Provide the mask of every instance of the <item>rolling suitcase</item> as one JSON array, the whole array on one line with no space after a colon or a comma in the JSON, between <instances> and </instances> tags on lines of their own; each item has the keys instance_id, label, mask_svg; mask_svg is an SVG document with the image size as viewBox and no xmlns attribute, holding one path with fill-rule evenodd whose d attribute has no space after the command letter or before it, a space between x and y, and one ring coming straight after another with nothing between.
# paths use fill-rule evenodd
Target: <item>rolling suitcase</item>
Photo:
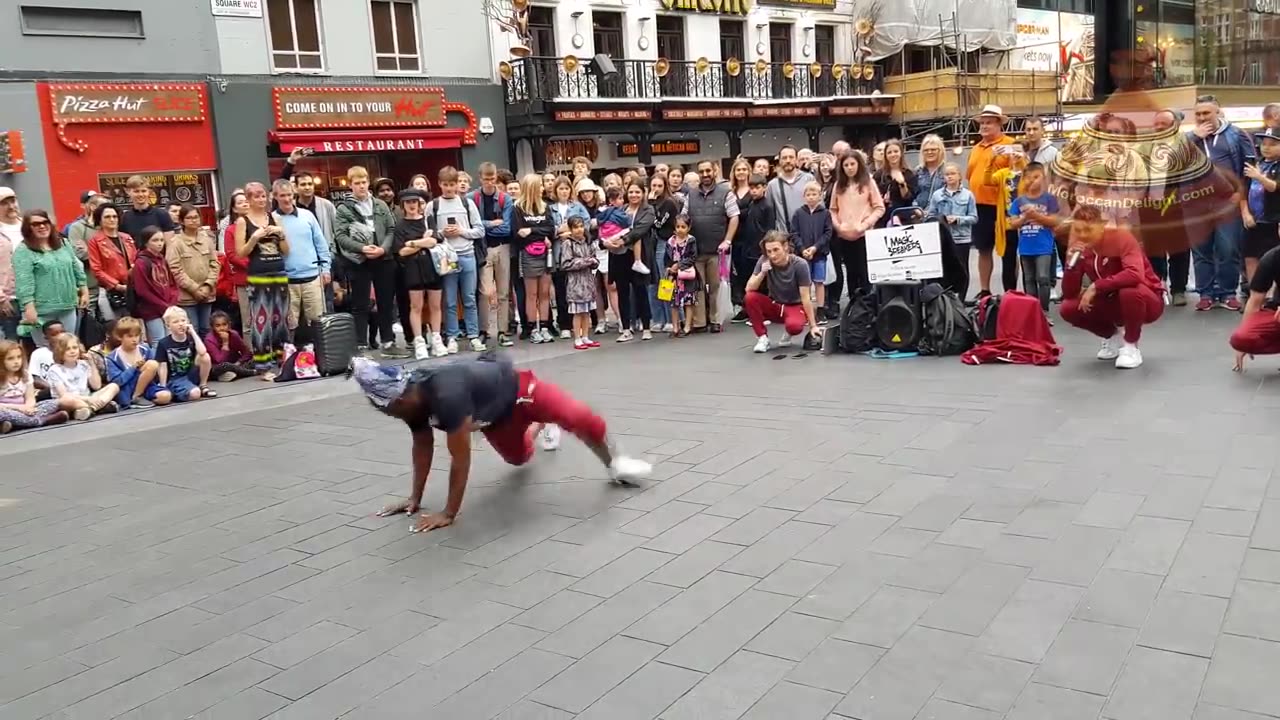
<instances>
[{"instance_id":1,"label":"rolling suitcase","mask_svg":"<svg viewBox=\"0 0 1280 720\"><path fill-rule=\"evenodd\" d=\"M312 322L310 326L317 368L323 376L339 375L346 372L357 352L357 341L354 317L348 313L330 313Z\"/></svg>"}]
</instances>

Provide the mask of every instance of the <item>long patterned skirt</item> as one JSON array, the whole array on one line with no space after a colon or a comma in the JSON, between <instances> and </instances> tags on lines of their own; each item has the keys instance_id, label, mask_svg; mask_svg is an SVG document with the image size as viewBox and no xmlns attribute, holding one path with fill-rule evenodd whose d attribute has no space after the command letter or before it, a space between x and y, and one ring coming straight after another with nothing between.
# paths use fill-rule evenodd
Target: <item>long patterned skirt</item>
<instances>
[{"instance_id":1,"label":"long patterned skirt","mask_svg":"<svg viewBox=\"0 0 1280 720\"><path fill-rule=\"evenodd\" d=\"M249 276L248 280L249 288L249 308L251 317L250 332L250 342L256 371L270 372L278 369L283 360L284 348L288 340L287 316L289 303L288 278L284 276Z\"/></svg>"},{"instance_id":2,"label":"long patterned skirt","mask_svg":"<svg viewBox=\"0 0 1280 720\"><path fill-rule=\"evenodd\" d=\"M29 415L19 412L12 407L0 403L0 422L10 422L14 428L30 428L39 427L45 417L58 412L58 400L53 400L37 401L35 415Z\"/></svg>"}]
</instances>

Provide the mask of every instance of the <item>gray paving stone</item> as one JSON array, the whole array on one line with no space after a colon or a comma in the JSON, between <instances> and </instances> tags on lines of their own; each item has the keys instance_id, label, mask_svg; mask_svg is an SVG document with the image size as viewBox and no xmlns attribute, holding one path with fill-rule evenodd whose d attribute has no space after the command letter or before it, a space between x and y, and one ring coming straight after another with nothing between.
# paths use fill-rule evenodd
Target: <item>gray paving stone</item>
<instances>
[{"instance_id":1,"label":"gray paving stone","mask_svg":"<svg viewBox=\"0 0 1280 720\"><path fill-rule=\"evenodd\" d=\"M899 527L931 531L940 533L946 530L963 515L973 502L972 498L963 496L939 494L926 498L903 517L898 524Z\"/></svg>"},{"instance_id":2,"label":"gray paving stone","mask_svg":"<svg viewBox=\"0 0 1280 720\"><path fill-rule=\"evenodd\" d=\"M863 604L830 635L835 638L886 648L892 647L940 597L936 594L904 588L885 586Z\"/></svg>"},{"instance_id":3,"label":"gray paving stone","mask_svg":"<svg viewBox=\"0 0 1280 720\"><path fill-rule=\"evenodd\" d=\"M666 564L646 578L652 582L679 587L689 587L743 550L740 546L726 544L708 540L704 540L674 560Z\"/></svg>"},{"instance_id":4,"label":"gray paving stone","mask_svg":"<svg viewBox=\"0 0 1280 720\"><path fill-rule=\"evenodd\" d=\"M1209 661L1205 659L1137 646L1131 653L1111 695L1103 710L1103 717L1116 720L1164 720L1177 717L1190 717L1198 699Z\"/></svg>"},{"instance_id":5,"label":"gray paving stone","mask_svg":"<svg viewBox=\"0 0 1280 720\"><path fill-rule=\"evenodd\" d=\"M981 559L981 551L971 548L934 544L927 547L905 562L889 582L899 586L936 593L943 593L950 587Z\"/></svg>"},{"instance_id":6,"label":"gray paving stone","mask_svg":"<svg viewBox=\"0 0 1280 720\"><path fill-rule=\"evenodd\" d=\"M1073 616L1079 619L1134 628L1139 628L1143 626L1162 583L1161 576L1104 568L1097 576Z\"/></svg>"},{"instance_id":7,"label":"gray paving stone","mask_svg":"<svg viewBox=\"0 0 1280 720\"><path fill-rule=\"evenodd\" d=\"M906 558L914 557L926 548L938 536L937 532L907 528L897 525L881 535L873 542L869 548L872 552L898 556Z\"/></svg>"},{"instance_id":8,"label":"gray paving stone","mask_svg":"<svg viewBox=\"0 0 1280 720\"><path fill-rule=\"evenodd\" d=\"M846 694L872 668L885 651L880 648L829 638L817 647L786 676L788 680L801 684Z\"/></svg>"},{"instance_id":9,"label":"gray paving stone","mask_svg":"<svg viewBox=\"0 0 1280 720\"><path fill-rule=\"evenodd\" d=\"M1222 630L1227 633L1273 641L1280 640L1280 625L1276 625L1280 614L1280 585L1249 580L1241 580L1236 587Z\"/></svg>"},{"instance_id":10,"label":"gray paving stone","mask_svg":"<svg viewBox=\"0 0 1280 720\"><path fill-rule=\"evenodd\" d=\"M1206 507L1201 509L1194 521L1191 529L1192 533L1207 533L1237 536L1248 538L1251 534L1257 517L1256 511Z\"/></svg>"},{"instance_id":11,"label":"gray paving stone","mask_svg":"<svg viewBox=\"0 0 1280 720\"><path fill-rule=\"evenodd\" d=\"M1036 564L1031 574L1032 579L1075 585L1084 587L1090 584L1120 540L1122 534L1120 530L1078 525L1066 527Z\"/></svg>"},{"instance_id":12,"label":"gray paving stone","mask_svg":"<svg viewBox=\"0 0 1280 720\"><path fill-rule=\"evenodd\" d=\"M702 505L675 500L667 503L624 525L619 528L620 532L652 539L664 533L705 509Z\"/></svg>"},{"instance_id":13,"label":"gray paving stone","mask_svg":"<svg viewBox=\"0 0 1280 720\"><path fill-rule=\"evenodd\" d=\"M501 714L497 716L496 720L571 720L574 716L567 712L529 701L523 700L508 708Z\"/></svg>"},{"instance_id":14,"label":"gray paving stone","mask_svg":"<svg viewBox=\"0 0 1280 720\"><path fill-rule=\"evenodd\" d=\"M1201 702L1197 706L1193 720L1267 720L1268 717L1240 710L1208 704Z\"/></svg>"},{"instance_id":15,"label":"gray paving stone","mask_svg":"<svg viewBox=\"0 0 1280 720\"><path fill-rule=\"evenodd\" d=\"M351 628L326 621L322 621L299 634L279 643L274 644L254 654L254 659L280 669L287 669L328 648L353 636L360 631Z\"/></svg>"},{"instance_id":16,"label":"gray paving stone","mask_svg":"<svg viewBox=\"0 0 1280 720\"><path fill-rule=\"evenodd\" d=\"M659 656L660 661L701 672L711 672L735 653L784 612L795 602L794 598L755 591L748 591L735 599Z\"/></svg>"},{"instance_id":17,"label":"gray paving stone","mask_svg":"<svg viewBox=\"0 0 1280 720\"><path fill-rule=\"evenodd\" d=\"M277 673L278 669L250 658L242 659L193 682L159 697L117 717L123 720L167 720L171 718L188 718L210 709L247 690Z\"/></svg>"},{"instance_id":18,"label":"gray paving stone","mask_svg":"<svg viewBox=\"0 0 1280 720\"><path fill-rule=\"evenodd\" d=\"M980 549L984 549L998 538L1006 527L1004 523L959 518L940 534L936 541L941 544L955 545Z\"/></svg>"},{"instance_id":19,"label":"gray paving stone","mask_svg":"<svg viewBox=\"0 0 1280 720\"><path fill-rule=\"evenodd\" d=\"M891 516L874 514L859 511L830 530L795 556L795 559L822 564L839 565L851 559L860 552L868 548L872 542L896 522L897 518Z\"/></svg>"},{"instance_id":20,"label":"gray paving stone","mask_svg":"<svg viewBox=\"0 0 1280 720\"><path fill-rule=\"evenodd\" d=\"M831 526L838 525L851 516L861 508L860 504L827 498L819 501L795 517L797 521L812 523Z\"/></svg>"},{"instance_id":21,"label":"gray paving stone","mask_svg":"<svg viewBox=\"0 0 1280 720\"><path fill-rule=\"evenodd\" d=\"M820 524L790 521L775 529L763 538L725 562L721 566L724 570L754 577L763 577L771 573L802 550L816 542L828 532L828 527Z\"/></svg>"},{"instance_id":22,"label":"gray paving stone","mask_svg":"<svg viewBox=\"0 0 1280 720\"><path fill-rule=\"evenodd\" d=\"M602 597L610 597L627 588L673 559L674 555L641 548L637 548L576 583L572 586L573 590Z\"/></svg>"},{"instance_id":23,"label":"gray paving stone","mask_svg":"<svg viewBox=\"0 0 1280 720\"><path fill-rule=\"evenodd\" d=\"M885 582L897 575L906 564L904 559L892 556L863 552L842 565L808 594L795 604L794 611L840 621L844 621L868 599L874 595Z\"/></svg>"},{"instance_id":24,"label":"gray paving stone","mask_svg":"<svg viewBox=\"0 0 1280 720\"><path fill-rule=\"evenodd\" d=\"M1247 538L1205 533L1190 532L1187 536L1168 575L1165 588L1225 598L1230 598L1247 550Z\"/></svg>"},{"instance_id":25,"label":"gray paving stone","mask_svg":"<svg viewBox=\"0 0 1280 720\"><path fill-rule=\"evenodd\" d=\"M520 614L519 608L482 600L464 614L442 622L425 622L417 634L402 633L400 641L395 643L389 651L393 656L415 661L423 665L431 665Z\"/></svg>"},{"instance_id":26,"label":"gray paving stone","mask_svg":"<svg viewBox=\"0 0 1280 720\"><path fill-rule=\"evenodd\" d=\"M795 597L803 597L837 569L831 566L793 560L785 562L755 585L756 589L777 594L791 595Z\"/></svg>"},{"instance_id":27,"label":"gray paving stone","mask_svg":"<svg viewBox=\"0 0 1280 720\"><path fill-rule=\"evenodd\" d=\"M773 687L741 717L745 720L772 720L783 717L793 720L824 720L841 699L841 694L783 681Z\"/></svg>"},{"instance_id":28,"label":"gray paving stone","mask_svg":"<svg viewBox=\"0 0 1280 720\"><path fill-rule=\"evenodd\" d=\"M600 604L603 600L599 597L567 590L557 593L514 618L511 622L546 632L555 632Z\"/></svg>"},{"instance_id":29,"label":"gray paving stone","mask_svg":"<svg viewBox=\"0 0 1280 720\"><path fill-rule=\"evenodd\" d=\"M1032 682L1027 687L1017 701L1013 709L1007 716L1007 720L1088 720L1098 717L1106 699L1102 697L1068 689L1053 687Z\"/></svg>"},{"instance_id":30,"label":"gray paving stone","mask_svg":"<svg viewBox=\"0 0 1280 720\"><path fill-rule=\"evenodd\" d=\"M998 656L1030 662L1040 662L1064 625L1071 616L1084 592L1078 588L1028 579L1017 591L979 638L978 647L981 651Z\"/></svg>"},{"instance_id":31,"label":"gray paving stone","mask_svg":"<svg viewBox=\"0 0 1280 720\"><path fill-rule=\"evenodd\" d=\"M1130 525L1119 545L1107 561L1106 567L1115 569L1164 575L1168 573L1176 557L1190 526L1189 522L1161 518L1137 517Z\"/></svg>"},{"instance_id":32,"label":"gray paving stone","mask_svg":"<svg viewBox=\"0 0 1280 720\"><path fill-rule=\"evenodd\" d=\"M799 662L841 626L835 621L796 613L784 613L747 644L746 649L756 652Z\"/></svg>"},{"instance_id":33,"label":"gray paving stone","mask_svg":"<svg viewBox=\"0 0 1280 720\"><path fill-rule=\"evenodd\" d=\"M653 550L677 555L687 552L700 543L724 529L734 521L728 518L700 513L689 518L646 543L643 547Z\"/></svg>"},{"instance_id":34,"label":"gray paving stone","mask_svg":"<svg viewBox=\"0 0 1280 720\"><path fill-rule=\"evenodd\" d=\"M716 571L709 574L625 630L624 635L667 645L673 644L750 588L755 583L752 578L736 574Z\"/></svg>"},{"instance_id":35,"label":"gray paving stone","mask_svg":"<svg viewBox=\"0 0 1280 720\"><path fill-rule=\"evenodd\" d=\"M915 717L946 678L958 670L973 646L973 638L943 631L917 627L911 631L880 659L836 708L838 714L854 718L875 718L879 720L910 720Z\"/></svg>"},{"instance_id":36,"label":"gray paving stone","mask_svg":"<svg viewBox=\"0 0 1280 720\"><path fill-rule=\"evenodd\" d=\"M1082 506L1074 504L1044 501L1036 501L1025 509L1005 528L1004 532L1008 534L1053 540L1075 520L1082 513Z\"/></svg>"},{"instance_id":37,"label":"gray paving stone","mask_svg":"<svg viewBox=\"0 0 1280 720\"><path fill-rule=\"evenodd\" d=\"M434 708L433 715L451 718L488 718L500 713L557 675L573 663L571 659L552 653L530 648Z\"/></svg>"},{"instance_id":38,"label":"gray paving stone","mask_svg":"<svg viewBox=\"0 0 1280 720\"><path fill-rule=\"evenodd\" d=\"M1075 620L1066 624L1035 673L1034 680L1040 683L1092 693L1101 696L1108 695L1137 637L1137 632L1129 628Z\"/></svg>"},{"instance_id":39,"label":"gray paving stone","mask_svg":"<svg viewBox=\"0 0 1280 720\"><path fill-rule=\"evenodd\" d=\"M964 659L956 671L948 676L936 693L937 698L1001 713L1008 711L1024 688L1035 668L1033 664L979 653L973 653Z\"/></svg>"},{"instance_id":40,"label":"gray paving stone","mask_svg":"<svg viewBox=\"0 0 1280 720\"><path fill-rule=\"evenodd\" d=\"M187 720L261 720L290 702L285 698L256 688L249 688L212 706L192 716Z\"/></svg>"},{"instance_id":41,"label":"gray paving stone","mask_svg":"<svg viewBox=\"0 0 1280 720\"><path fill-rule=\"evenodd\" d=\"M639 670L665 649L662 645L626 637L615 636L568 668L530 695L530 700L574 713L582 712L623 681Z\"/></svg>"},{"instance_id":42,"label":"gray paving stone","mask_svg":"<svg viewBox=\"0 0 1280 720\"><path fill-rule=\"evenodd\" d=\"M659 716L664 720L732 720L739 717L769 691L795 664L789 661L745 651L735 653Z\"/></svg>"},{"instance_id":43,"label":"gray paving stone","mask_svg":"<svg viewBox=\"0 0 1280 720\"><path fill-rule=\"evenodd\" d=\"M641 581L570 621L537 645L538 649L556 653L572 658L581 658L676 595L679 590L668 586Z\"/></svg>"},{"instance_id":44,"label":"gray paving stone","mask_svg":"<svg viewBox=\"0 0 1280 720\"><path fill-rule=\"evenodd\" d=\"M705 675L694 671L658 662L650 662L616 686L577 717L581 720L651 720L659 715L673 703L702 681Z\"/></svg>"},{"instance_id":45,"label":"gray paving stone","mask_svg":"<svg viewBox=\"0 0 1280 720\"><path fill-rule=\"evenodd\" d=\"M1211 657L1214 644L1222 627L1227 604L1225 599L1179 592L1171 589L1165 589L1160 592L1138 639L1138 645L1203 657Z\"/></svg>"},{"instance_id":46,"label":"gray paving stone","mask_svg":"<svg viewBox=\"0 0 1280 720\"><path fill-rule=\"evenodd\" d=\"M1000 720L1001 714L979 708L935 698L929 701L916 717L920 720Z\"/></svg>"},{"instance_id":47,"label":"gray paving stone","mask_svg":"<svg viewBox=\"0 0 1280 720\"><path fill-rule=\"evenodd\" d=\"M1205 680L1201 698L1202 702L1274 716L1280 710L1280 686L1275 681L1275 669L1280 663L1280 644L1264 640L1227 634L1222 636L1218 643Z\"/></svg>"},{"instance_id":48,"label":"gray paving stone","mask_svg":"<svg viewBox=\"0 0 1280 720\"><path fill-rule=\"evenodd\" d=\"M1098 491L1090 497L1075 520L1076 524L1123 530L1128 526L1147 498L1142 495Z\"/></svg>"}]
</instances>

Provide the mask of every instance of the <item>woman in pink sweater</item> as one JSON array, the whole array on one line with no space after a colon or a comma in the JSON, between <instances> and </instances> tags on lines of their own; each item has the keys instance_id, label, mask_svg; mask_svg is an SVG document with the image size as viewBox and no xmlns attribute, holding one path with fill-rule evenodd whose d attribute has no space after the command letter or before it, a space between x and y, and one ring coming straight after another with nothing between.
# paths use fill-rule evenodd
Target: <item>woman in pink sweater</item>
<instances>
[{"instance_id":1,"label":"woman in pink sweater","mask_svg":"<svg viewBox=\"0 0 1280 720\"><path fill-rule=\"evenodd\" d=\"M864 234L874 227L885 211L885 203L877 185L871 179L866 155L858 150L853 150L841 157L836 173L836 180L831 201L831 211L835 233L842 245L841 251L850 297L857 291L869 290L871 286L867 271L867 255Z\"/></svg>"}]
</instances>

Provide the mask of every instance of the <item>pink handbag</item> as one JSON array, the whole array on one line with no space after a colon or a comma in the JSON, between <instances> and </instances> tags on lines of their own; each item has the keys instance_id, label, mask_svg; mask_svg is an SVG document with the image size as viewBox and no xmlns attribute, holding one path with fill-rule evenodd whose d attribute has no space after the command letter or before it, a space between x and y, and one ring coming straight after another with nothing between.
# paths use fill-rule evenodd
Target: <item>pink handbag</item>
<instances>
[{"instance_id":1,"label":"pink handbag","mask_svg":"<svg viewBox=\"0 0 1280 720\"><path fill-rule=\"evenodd\" d=\"M682 281L694 280L697 278L696 269L692 267L679 269L676 278Z\"/></svg>"}]
</instances>

